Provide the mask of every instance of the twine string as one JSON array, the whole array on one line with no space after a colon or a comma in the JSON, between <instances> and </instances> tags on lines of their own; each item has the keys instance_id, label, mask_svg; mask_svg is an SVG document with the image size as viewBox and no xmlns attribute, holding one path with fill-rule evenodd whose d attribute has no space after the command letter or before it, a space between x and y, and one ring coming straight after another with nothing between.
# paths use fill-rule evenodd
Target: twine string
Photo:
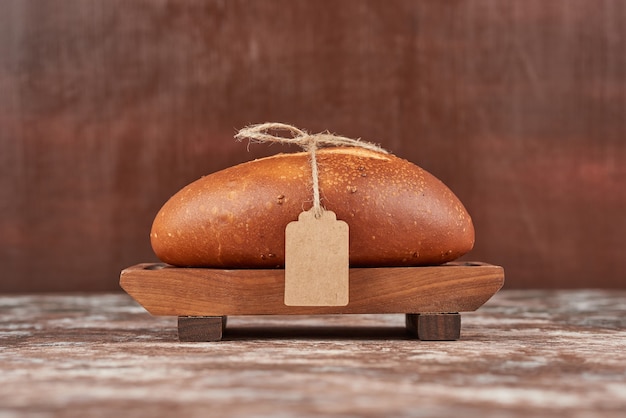
<instances>
[{"instance_id":1,"label":"twine string","mask_svg":"<svg viewBox=\"0 0 626 418\"><path fill-rule=\"evenodd\" d=\"M250 142L259 143L274 142L279 143L294 144L299 146L309 153L309 157L311 166L313 197L313 212L315 217L319 219L322 215L324 209L321 204L319 185L319 173L316 152L318 148L325 147L338 147L345 146L362 148L387 154L387 151L375 144L363 141L336 135L327 132L312 134L288 124L278 123L265 123L249 126L240 130L234 137L238 140L248 139ZM277 132L284 132L290 134L291 137L276 135Z\"/></svg>"}]
</instances>

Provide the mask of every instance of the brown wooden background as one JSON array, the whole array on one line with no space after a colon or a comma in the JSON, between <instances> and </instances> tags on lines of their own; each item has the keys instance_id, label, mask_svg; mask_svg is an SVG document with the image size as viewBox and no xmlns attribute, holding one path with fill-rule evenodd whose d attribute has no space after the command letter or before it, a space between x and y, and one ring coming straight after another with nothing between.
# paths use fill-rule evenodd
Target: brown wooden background
<instances>
[{"instance_id":1,"label":"brown wooden background","mask_svg":"<svg viewBox=\"0 0 626 418\"><path fill-rule=\"evenodd\" d=\"M118 272L127 265L154 260L147 238L152 219L164 201L179 188L202 175L256 157L282 151L281 147L251 146L251 152L231 138L237 129L251 123L280 120L313 131L325 130L373 141L434 173L454 190L473 216L477 232L477 245L468 258L504 265L508 288L626 287L626 2L589 0L355 1L49 1L3 0L0 7L0 292L118 289Z\"/></svg>"}]
</instances>

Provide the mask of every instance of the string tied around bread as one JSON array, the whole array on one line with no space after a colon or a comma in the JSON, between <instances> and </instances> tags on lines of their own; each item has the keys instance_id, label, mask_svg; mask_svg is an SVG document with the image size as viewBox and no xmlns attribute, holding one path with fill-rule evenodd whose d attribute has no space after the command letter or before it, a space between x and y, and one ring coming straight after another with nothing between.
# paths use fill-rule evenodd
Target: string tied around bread
<instances>
[{"instance_id":1,"label":"string tied around bread","mask_svg":"<svg viewBox=\"0 0 626 418\"><path fill-rule=\"evenodd\" d=\"M240 130L234 137L238 140L248 139L250 142L259 143L273 142L287 144L294 144L299 146L309 153L309 157L311 166L313 197L313 212L315 217L319 219L322 215L324 209L321 204L319 185L319 174L316 153L317 149L324 147L356 147L387 154L387 151L375 144L358 139L354 139L336 135L326 132L312 134L288 124L280 123L262 123L264 124L251 125ZM281 132L289 134L291 137L276 135Z\"/></svg>"}]
</instances>

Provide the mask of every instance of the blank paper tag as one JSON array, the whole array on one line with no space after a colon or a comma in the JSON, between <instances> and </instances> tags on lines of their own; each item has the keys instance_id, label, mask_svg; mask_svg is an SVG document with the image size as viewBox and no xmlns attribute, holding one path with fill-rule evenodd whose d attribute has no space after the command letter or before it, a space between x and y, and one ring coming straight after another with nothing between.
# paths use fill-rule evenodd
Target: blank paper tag
<instances>
[{"instance_id":1,"label":"blank paper tag","mask_svg":"<svg viewBox=\"0 0 626 418\"><path fill-rule=\"evenodd\" d=\"M288 224L285 231L286 240L285 247L285 295L284 304L290 306L346 306L349 301L349 231L347 222L337 220L334 211L323 211L321 218L317 219L311 210L300 213L298 220Z\"/></svg>"}]
</instances>

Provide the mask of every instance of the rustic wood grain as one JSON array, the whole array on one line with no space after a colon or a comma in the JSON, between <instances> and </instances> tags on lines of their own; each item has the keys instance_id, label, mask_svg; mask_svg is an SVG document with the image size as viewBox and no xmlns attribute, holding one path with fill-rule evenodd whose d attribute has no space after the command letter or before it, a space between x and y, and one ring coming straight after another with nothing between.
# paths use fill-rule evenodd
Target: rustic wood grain
<instances>
[{"instance_id":1,"label":"rustic wood grain","mask_svg":"<svg viewBox=\"0 0 626 418\"><path fill-rule=\"evenodd\" d=\"M0 417L174 417L304 417L336 416L367 417L447 417L482 418L575 417L622 418L626 405L626 291L502 291L477 311L463 314L463 333L461 341L418 341L406 334L403 315L232 316L220 343L180 343L176 335L176 318L152 316L126 294L0 295Z\"/></svg>"},{"instance_id":2,"label":"rustic wood grain","mask_svg":"<svg viewBox=\"0 0 626 418\"><path fill-rule=\"evenodd\" d=\"M405 313L435 313L473 311L479 308L501 288L504 282L504 272L501 267L480 263L452 263L442 266L407 268L351 268L349 276L350 301L347 306L288 306L284 304L284 270L274 269L256 269L228 270L197 268L180 268L148 263L134 266L122 271L120 278L120 286L153 315L190 316L206 316L280 314L302 315L306 314Z\"/></svg>"}]
</instances>

